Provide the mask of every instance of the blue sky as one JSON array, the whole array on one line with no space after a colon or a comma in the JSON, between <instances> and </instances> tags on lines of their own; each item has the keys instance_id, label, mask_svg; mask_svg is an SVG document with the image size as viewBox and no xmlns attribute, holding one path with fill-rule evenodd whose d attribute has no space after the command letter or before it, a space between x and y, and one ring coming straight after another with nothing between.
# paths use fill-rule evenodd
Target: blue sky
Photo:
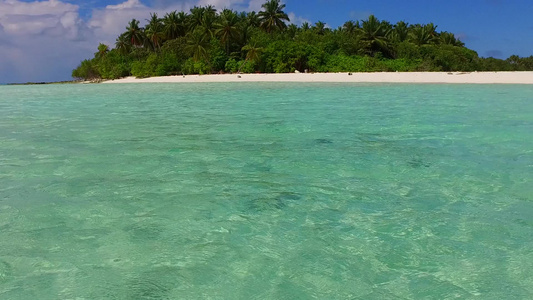
<instances>
[{"instance_id":1,"label":"blue sky","mask_svg":"<svg viewBox=\"0 0 533 300\"><path fill-rule=\"evenodd\" d=\"M99 42L103 42L112 45L117 35L124 30L127 21L133 17L143 20L149 17L150 12L164 13L173 10L187 10L194 5L204 5L211 4L220 10L225 7L241 11L259 10L264 0L63 0L0 0L0 83L11 82L68 80L72 69L76 67L82 59L92 57ZM371 14L394 23L401 20L411 23L435 23L440 31L449 31L460 37L467 47L477 51L480 56L506 58L513 54L524 56L533 55L533 3L529 0L423 0L326 0L284 0L287 12L294 23L299 24L305 21L313 23L321 20L333 28L340 26L347 20L359 20L367 17Z\"/></svg>"}]
</instances>

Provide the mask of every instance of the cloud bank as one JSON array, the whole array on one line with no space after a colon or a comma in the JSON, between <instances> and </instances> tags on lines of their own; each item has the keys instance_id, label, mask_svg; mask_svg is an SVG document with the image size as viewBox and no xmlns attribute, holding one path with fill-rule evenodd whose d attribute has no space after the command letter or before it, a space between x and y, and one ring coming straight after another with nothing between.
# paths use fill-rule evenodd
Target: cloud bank
<instances>
[{"instance_id":1,"label":"cloud bank","mask_svg":"<svg viewBox=\"0 0 533 300\"><path fill-rule=\"evenodd\" d=\"M93 37L90 30L80 18L78 6L56 0L37 2L24 2L16 0L0 1L0 82L47 79L48 78L60 78L49 73L66 72L65 65L80 60L76 53L82 51L86 54L89 40ZM57 65L51 64L51 60L59 61Z\"/></svg>"},{"instance_id":2,"label":"cloud bank","mask_svg":"<svg viewBox=\"0 0 533 300\"><path fill-rule=\"evenodd\" d=\"M92 56L100 42L113 46L117 36L124 31L127 24L133 17L140 20L142 26L153 11L161 15L174 10L186 11L195 5L213 5L220 10L226 8L248 11L252 10L259 11L264 0L153 0L150 5L145 4L139 0L126 0L118 4L92 9L88 19L80 17L80 6L59 0L53 0L25 2L17 0L0 0L0 83L69 80L71 72L82 60ZM296 15L290 14L297 22L301 21Z\"/></svg>"}]
</instances>

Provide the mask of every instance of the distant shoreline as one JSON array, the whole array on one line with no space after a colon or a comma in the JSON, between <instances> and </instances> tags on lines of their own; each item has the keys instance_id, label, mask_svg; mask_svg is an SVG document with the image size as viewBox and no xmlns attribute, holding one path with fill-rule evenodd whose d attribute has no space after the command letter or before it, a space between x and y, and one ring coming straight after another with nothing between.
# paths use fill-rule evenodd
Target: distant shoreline
<instances>
[{"instance_id":1,"label":"distant shoreline","mask_svg":"<svg viewBox=\"0 0 533 300\"><path fill-rule=\"evenodd\" d=\"M140 78L128 77L120 79L102 81L102 83L168 83L217 82L304 82L375 83L444 83L467 84L533 84L533 71L527 71L525 72L386 72L364 73L287 73L229 74L187 75Z\"/></svg>"},{"instance_id":2,"label":"distant shoreline","mask_svg":"<svg viewBox=\"0 0 533 300\"><path fill-rule=\"evenodd\" d=\"M24 85L41 85L60 84L65 84L80 83L83 81L75 80L72 80L68 81L61 81L43 82L35 82L17 83L12 83L0 84L1 85L13 86Z\"/></svg>"}]
</instances>

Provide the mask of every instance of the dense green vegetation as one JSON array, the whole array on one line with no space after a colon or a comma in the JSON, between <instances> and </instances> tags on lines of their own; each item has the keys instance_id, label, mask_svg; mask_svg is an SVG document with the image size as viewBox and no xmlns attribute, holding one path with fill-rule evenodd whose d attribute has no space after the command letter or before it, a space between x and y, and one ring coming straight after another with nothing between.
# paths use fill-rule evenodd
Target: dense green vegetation
<instances>
[{"instance_id":1,"label":"dense green vegetation","mask_svg":"<svg viewBox=\"0 0 533 300\"><path fill-rule=\"evenodd\" d=\"M141 77L181 74L195 74L251 72L277 73L298 71L321 72L423 71L510 71L533 70L533 56L526 58L512 56L506 60L491 58L480 58L475 51L469 49L450 32L438 32L434 24L408 24L402 21L395 24L378 19L372 15L367 19L360 21L348 21L341 27L332 30L320 21L312 25L305 23L300 26L289 24L289 16L282 10L286 7L277 0L270 0L264 3L260 12L238 12L226 9L218 13L213 6L193 7L189 13L173 11L161 18L155 13L151 15L147 25L143 29L136 19L131 20L123 33L117 39L113 49L101 43L93 58L85 60L71 73L73 77L83 79L113 79L131 75Z\"/></svg>"}]
</instances>

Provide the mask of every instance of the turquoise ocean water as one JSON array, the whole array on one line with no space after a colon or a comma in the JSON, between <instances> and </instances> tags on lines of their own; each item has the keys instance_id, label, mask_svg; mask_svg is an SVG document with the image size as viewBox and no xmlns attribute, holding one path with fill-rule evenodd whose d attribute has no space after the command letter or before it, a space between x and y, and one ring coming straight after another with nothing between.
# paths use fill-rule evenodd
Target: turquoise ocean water
<instances>
[{"instance_id":1,"label":"turquoise ocean water","mask_svg":"<svg viewBox=\"0 0 533 300\"><path fill-rule=\"evenodd\" d=\"M221 83L217 84L153 84L9 86L0 87L0 299L533 299L533 85L470 85Z\"/></svg>"}]
</instances>

